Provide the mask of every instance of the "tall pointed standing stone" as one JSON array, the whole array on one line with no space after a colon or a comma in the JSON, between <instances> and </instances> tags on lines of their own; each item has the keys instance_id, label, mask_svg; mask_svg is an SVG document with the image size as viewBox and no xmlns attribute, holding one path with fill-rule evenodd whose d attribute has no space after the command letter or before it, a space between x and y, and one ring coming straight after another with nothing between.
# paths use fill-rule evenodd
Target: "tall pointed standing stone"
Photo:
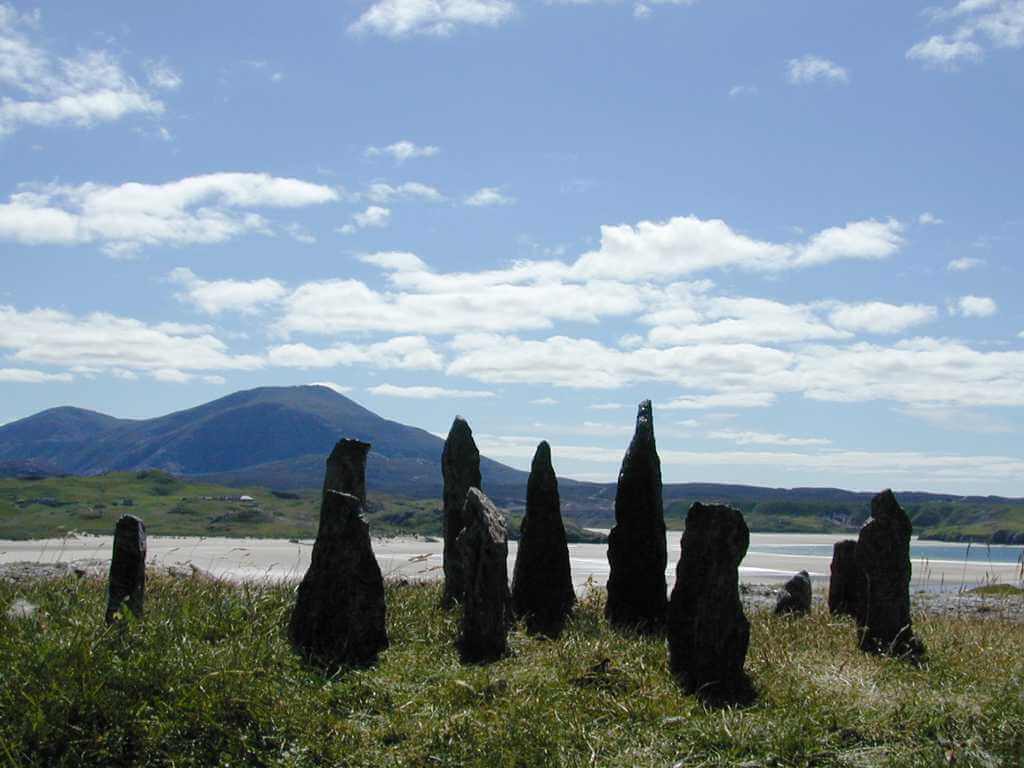
<instances>
[{"instance_id":1,"label":"tall pointed standing stone","mask_svg":"<svg viewBox=\"0 0 1024 768\"><path fill-rule=\"evenodd\" d=\"M480 456L467 421L460 416L456 416L444 445L441 460L444 486L443 495L443 523L444 537L443 550L444 590L443 605L448 608L462 599L464 587L464 571L456 541L464 526L463 512L469 488L481 488Z\"/></svg>"},{"instance_id":2,"label":"tall pointed standing stone","mask_svg":"<svg viewBox=\"0 0 1024 768\"><path fill-rule=\"evenodd\" d=\"M313 548L310 566L298 588L296 601L288 627L289 637L296 648L306 657L332 671L344 666L367 666L375 662L380 651L388 647L384 585L380 567L373 553L368 525L361 516L363 505L356 495L327 489L324 494L317 538Z\"/></svg>"},{"instance_id":3,"label":"tall pointed standing stone","mask_svg":"<svg viewBox=\"0 0 1024 768\"><path fill-rule=\"evenodd\" d=\"M550 445L543 440L538 446L533 460L527 488L526 512L521 525L520 536L514 570L512 592L513 609L516 616L526 620L528 631L555 637L559 635L575 602L568 547L565 530L561 515L557 478L552 466Z\"/></svg>"},{"instance_id":4,"label":"tall pointed standing stone","mask_svg":"<svg viewBox=\"0 0 1024 768\"><path fill-rule=\"evenodd\" d=\"M924 653L924 647L914 635L911 624L909 588L911 577L910 542L913 525L891 490L886 490L874 497L871 503L871 517L861 529L856 548L856 562L863 575L864 592L857 618L861 649L866 651L918 658Z\"/></svg>"},{"instance_id":5,"label":"tall pointed standing stone","mask_svg":"<svg viewBox=\"0 0 1024 768\"><path fill-rule=\"evenodd\" d=\"M337 442L327 460L323 489L324 494L321 507L321 515L324 511L326 500L326 492L330 490L343 492L357 497L363 506L366 502L366 489L365 476L367 456L372 446L368 443L353 439L343 439Z\"/></svg>"},{"instance_id":6,"label":"tall pointed standing stone","mask_svg":"<svg viewBox=\"0 0 1024 768\"><path fill-rule=\"evenodd\" d=\"M147 548L146 531L142 520L132 515L123 515L116 523L109 577L108 600L105 618L107 624L111 624L125 603L134 616L141 618L143 614L145 593L145 564Z\"/></svg>"},{"instance_id":7,"label":"tall pointed standing stone","mask_svg":"<svg viewBox=\"0 0 1024 768\"><path fill-rule=\"evenodd\" d=\"M458 643L462 660L467 663L483 663L497 660L506 653L508 630L512 622L511 600L507 576L507 533L504 518L491 501L478 488L470 488L464 506L465 527L458 536L456 544L464 570L463 612Z\"/></svg>"},{"instance_id":8,"label":"tall pointed standing stone","mask_svg":"<svg viewBox=\"0 0 1024 768\"><path fill-rule=\"evenodd\" d=\"M685 690L709 699L741 700L751 693L750 684L742 668L749 645L750 625L744 614L739 595L738 568L749 547L749 531L741 512L730 507L717 505L706 506L698 502L689 509L681 542L681 555L676 572L676 581L669 604L667 627L670 668Z\"/></svg>"},{"instance_id":9,"label":"tall pointed standing stone","mask_svg":"<svg viewBox=\"0 0 1024 768\"><path fill-rule=\"evenodd\" d=\"M858 566L856 555L857 542L853 540L843 540L834 544L828 595L829 614L856 617L862 597L864 577Z\"/></svg>"},{"instance_id":10,"label":"tall pointed standing stone","mask_svg":"<svg viewBox=\"0 0 1024 768\"><path fill-rule=\"evenodd\" d=\"M619 476L615 502L615 525L610 532L607 553L610 569L607 590L606 618L614 626L648 632L658 631L663 625L666 606L666 529L664 520L660 460L656 450L651 401L645 400L639 406L634 436L623 460Z\"/></svg>"}]
</instances>

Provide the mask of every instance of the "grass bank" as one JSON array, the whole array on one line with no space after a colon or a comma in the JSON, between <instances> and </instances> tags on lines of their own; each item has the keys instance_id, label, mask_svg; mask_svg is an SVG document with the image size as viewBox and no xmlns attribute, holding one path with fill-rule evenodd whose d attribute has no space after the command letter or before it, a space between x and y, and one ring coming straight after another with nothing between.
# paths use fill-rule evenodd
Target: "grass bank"
<instances>
[{"instance_id":1,"label":"grass bank","mask_svg":"<svg viewBox=\"0 0 1024 768\"><path fill-rule=\"evenodd\" d=\"M805 620L782 620L756 612L747 665L760 695L756 704L743 710L710 710L680 692L667 672L664 641L616 634L603 623L600 592L585 599L561 640L549 641L514 633L512 656L489 667L462 667L453 648L457 617L439 611L437 585L388 585L390 647L376 669L344 672L331 680L303 665L288 647L283 631L293 599L290 587L258 587L165 577L150 579L146 619L109 630L103 625L104 585L100 580L71 578L0 586L0 765L317 766L726 766L1016 766L1024 763L1024 652L1020 625L919 615L916 627L930 649L930 661L923 669L857 652L851 624L819 613Z\"/></svg>"}]
</instances>

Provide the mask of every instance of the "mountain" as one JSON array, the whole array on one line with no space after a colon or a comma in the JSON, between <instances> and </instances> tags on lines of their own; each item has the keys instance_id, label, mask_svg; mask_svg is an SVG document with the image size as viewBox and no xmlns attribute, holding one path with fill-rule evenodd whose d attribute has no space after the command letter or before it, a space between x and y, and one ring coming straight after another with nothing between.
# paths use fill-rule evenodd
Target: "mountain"
<instances>
[{"instance_id":1,"label":"mountain","mask_svg":"<svg viewBox=\"0 0 1024 768\"><path fill-rule=\"evenodd\" d=\"M439 496L441 489L440 458L443 441L432 433L384 419L330 388L317 386L259 388L235 393L200 406L151 419L123 420L79 408L63 407L50 409L0 428L0 466L48 467L53 472L81 475L154 468L180 475L239 485L255 484L282 489L318 487L322 483L324 460L340 437L357 438L372 443L367 470L369 485L392 493L416 497ZM481 469L494 486L525 486L526 474L484 458Z\"/></svg>"}]
</instances>

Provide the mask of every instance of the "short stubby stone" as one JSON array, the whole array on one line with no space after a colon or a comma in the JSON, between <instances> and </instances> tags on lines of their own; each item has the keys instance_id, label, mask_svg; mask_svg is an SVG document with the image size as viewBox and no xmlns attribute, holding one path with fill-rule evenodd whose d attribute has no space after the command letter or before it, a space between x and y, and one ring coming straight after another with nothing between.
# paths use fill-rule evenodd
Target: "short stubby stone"
<instances>
[{"instance_id":1,"label":"short stubby stone","mask_svg":"<svg viewBox=\"0 0 1024 768\"><path fill-rule=\"evenodd\" d=\"M551 450L547 442L541 442L534 456L527 486L526 511L520 529L520 536L513 574L512 597L513 611L517 617L525 619L528 632L556 637L560 634L575 602L567 538L561 512L557 478L551 462Z\"/></svg>"},{"instance_id":2,"label":"short stubby stone","mask_svg":"<svg viewBox=\"0 0 1024 768\"><path fill-rule=\"evenodd\" d=\"M805 615L810 612L812 600L812 586L810 577L807 571L803 570L796 574L786 582L778 598L775 609L775 615Z\"/></svg>"},{"instance_id":3,"label":"short stubby stone","mask_svg":"<svg viewBox=\"0 0 1024 768\"><path fill-rule=\"evenodd\" d=\"M327 491L338 491L355 496L365 508L366 501L366 483L365 479L367 458L372 444L353 439L343 439L337 442L327 460L323 489L325 495L322 501L321 512L322 514Z\"/></svg>"},{"instance_id":4,"label":"short stubby stone","mask_svg":"<svg viewBox=\"0 0 1024 768\"><path fill-rule=\"evenodd\" d=\"M668 608L667 630L670 668L685 690L711 700L740 700L751 694L750 683L744 671L744 663L749 643L750 625L744 614L739 594L738 568L749 547L749 531L741 512L730 507L717 505L704 505L698 502L690 506L681 543L681 554L676 571L676 581Z\"/></svg>"},{"instance_id":5,"label":"short stubby stone","mask_svg":"<svg viewBox=\"0 0 1024 768\"><path fill-rule=\"evenodd\" d=\"M480 455L467 422L460 416L456 416L443 447L441 460L443 479L443 561L444 583L443 606L450 607L462 599L464 588L464 570L456 541L464 526L463 512L469 488L481 489Z\"/></svg>"},{"instance_id":6,"label":"short stubby stone","mask_svg":"<svg viewBox=\"0 0 1024 768\"><path fill-rule=\"evenodd\" d=\"M909 589L911 578L910 543L913 525L890 489L875 496L871 503L871 517L861 529L856 548L856 562L864 578L864 592L856 618L860 635L860 645L863 650L918 659L924 654L924 647L914 635L911 622Z\"/></svg>"},{"instance_id":7,"label":"short stubby stone","mask_svg":"<svg viewBox=\"0 0 1024 768\"><path fill-rule=\"evenodd\" d=\"M639 405L634 435L621 465L615 500L615 524L609 533L607 554L610 570L607 586L606 618L613 626L647 632L658 632L664 625L667 586L665 575L667 564L666 531L663 508L661 468L655 442L652 405L648 399Z\"/></svg>"},{"instance_id":8,"label":"short stubby stone","mask_svg":"<svg viewBox=\"0 0 1024 768\"><path fill-rule=\"evenodd\" d=\"M145 595L145 565L147 548L146 531L142 520L132 515L124 515L116 522L109 575L108 598L105 619L108 624L112 623L122 611L125 605L137 617L141 618L143 614Z\"/></svg>"},{"instance_id":9,"label":"short stubby stone","mask_svg":"<svg viewBox=\"0 0 1024 768\"><path fill-rule=\"evenodd\" d=\"M329 490L324 495L318 532L308 570L299 586L288 628L290 641L307 659L331 671L344 667L363 667L373 664L388 645L385 596L382 574L372 548L368 525L362 517L363 505L355 495Z\"/></svg>"},{"instance_id":10,"label":"short stubby stone","mask_svg":"<svg viewBox=\"0 0 1024 768\"><path fill-rule=\"evenodd\" d=\"M512 622L511 598L508 585L507 566L507 533L504 518L492 502L478 488L470 488L464 506L465 523L456 543L464 568L465 578L462 602L463 609L458 644L462 660L467 663L484 663L499 659L507 652L507 634Z\"/></svg>"},{"instance_id":11,"label":"short stubby stone","mask_svg":"<svg viewBox=\"0 0 1024 768\"><path fill-rule=\"evenodd\" d=\"M834 543L831 565L828 598L828 605L831 615L844 615L856 617L862 600L864 576L858 567L856 554L857 544L856 540L844 540Z\"/></svg>"}]
</instances>

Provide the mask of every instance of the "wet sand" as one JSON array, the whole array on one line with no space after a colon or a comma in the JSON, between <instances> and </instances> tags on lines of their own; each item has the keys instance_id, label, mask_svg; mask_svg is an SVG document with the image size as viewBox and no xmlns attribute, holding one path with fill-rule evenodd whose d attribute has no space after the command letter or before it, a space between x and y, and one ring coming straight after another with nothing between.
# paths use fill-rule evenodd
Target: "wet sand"
<instances>
[{"instance_id":1,"label":"wet sand","mask_svg":"<svg viewBox=\"0 0 1024 768\"><path fill-rule=\"evenodd\" d=\"M217 577L235 580L299 580L309 565L312 540L152 537L148 540L149 564L172 567L196 567ZM740 568L741 582L749 584L778 584L800 570L808 570L819 590L828 582L831 544L847 536L819 534L755 534L751 534L751 546ZM1012 562L980 562L932 557L929 552L940 553L950 547L937 542L914 542L913 588L929 590L953 590L989 582L1020 584L1020 565ZM18 562L43 563L65 563L88 562L92 570L109 563L112 536L71 536L60 539L21 541L0 540L0 564ZM441 578L442 542L409 537L405 538L374 539L373 546L385 577L425 580ZM605 545L570 544L570 555L575 585L580 592L590 584L603 587L609 574ZM671 588L680 549L680 532L668 532L669 567L666 574ZM509 542L509 575L516 555L516 542Z\"/></svg>"}]
</instances>

